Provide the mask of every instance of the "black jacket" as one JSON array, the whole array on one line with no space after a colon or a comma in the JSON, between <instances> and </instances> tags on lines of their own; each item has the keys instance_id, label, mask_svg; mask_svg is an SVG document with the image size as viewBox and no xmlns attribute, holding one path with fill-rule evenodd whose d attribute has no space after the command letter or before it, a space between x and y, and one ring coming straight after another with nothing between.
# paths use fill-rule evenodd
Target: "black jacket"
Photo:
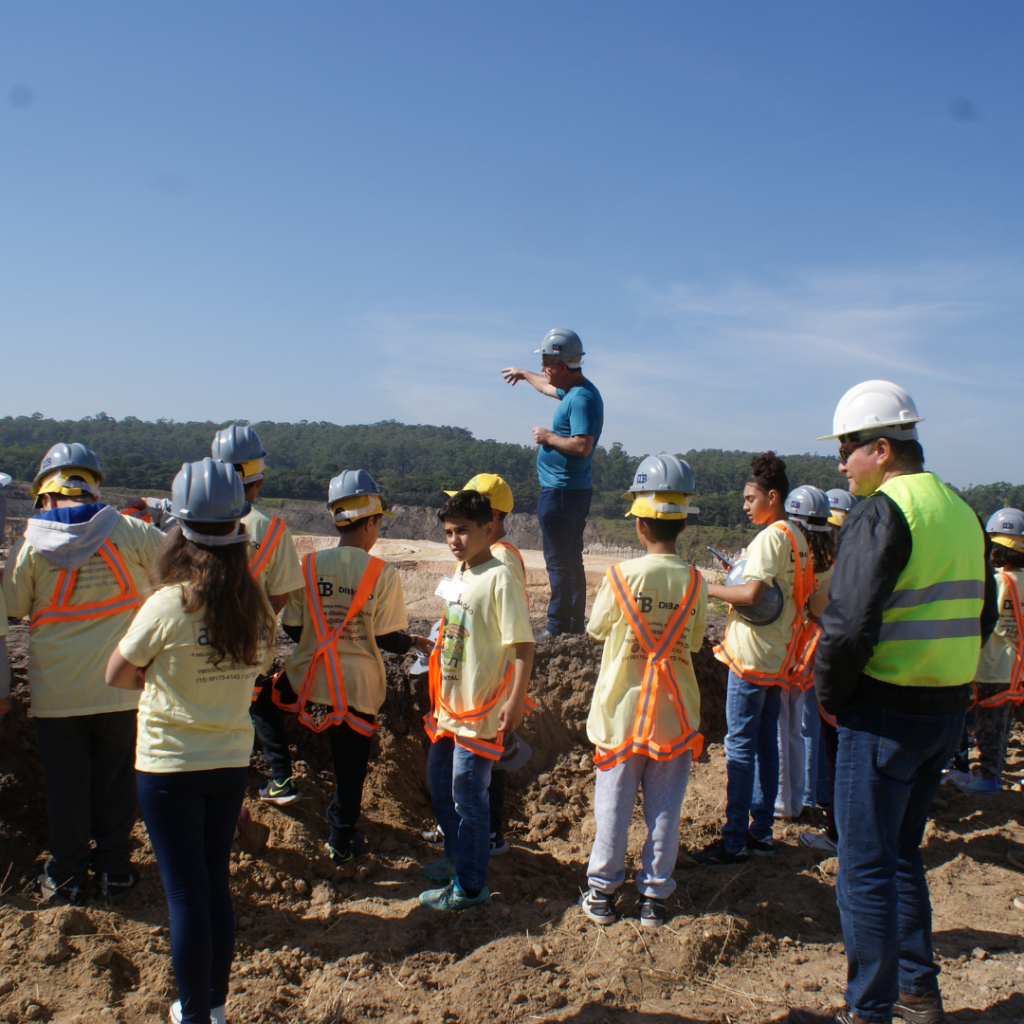
<instances>
[{"instance_id":1,"label":"black jacket","mask_svg":"<svg viewBox=\"0 0 1024 1024\"><path fill-rule=\"evenodd\" d=\"M894 589L898 577L908 563L913 545L910 527L898 505L882 492L861 501L849 514L839 533L835 569L829 588L829 602L819 621L822 629L816 652L814 673L817 698L828 713L834 714L854 700L897 711L924 714L938 714L965 709L970 703L971 684L952 687L909 687L893 685L865 675L863 671L878 641L884 604ZM986 551L985 601L980 619L982 645L989 639L998 618L996 585L989 558L991 542L984 532Z\"/></svg>"}]
</instances>

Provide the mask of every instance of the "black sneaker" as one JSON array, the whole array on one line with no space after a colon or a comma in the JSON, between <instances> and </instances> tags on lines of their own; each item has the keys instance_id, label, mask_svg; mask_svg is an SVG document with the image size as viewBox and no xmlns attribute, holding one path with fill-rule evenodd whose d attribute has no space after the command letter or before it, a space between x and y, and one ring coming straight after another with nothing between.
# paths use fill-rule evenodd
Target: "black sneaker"
<instances>
[{"instance_id":1,"label":"black sneaker","mask_svg":"<svg viewBox=\"0 0 1024 1024\"><path fill-rule=\"evenodd\" d=\"M667 916L666 900L642 896L639 913L641 925L647 928L659 928L665 923Z\"/></svg>"},{"instance_id":2,"label":"black sneaker","mask_svg":"<svg viewBox=\"0 0 1024 1024\"><path fill-rule=\"evenodd\" d=\"M612 924L616 919L614 895L602 893L591 888L579 897L578 904L585 915L597 924L604 926Z\"/></svg>"},{"instance_id":3,"label":"black sneaker","mask_svg":"<svg viewBox=\"0 0 1024 1024\"><path fill-rule=\"evenodd\" d=\"M104 902L111 903L120 901L138 884L140 876L134 868L130 868L128 872L114 874L103 872L96 875L96 898Z\"/></svg>"},{"instance_id":4,"label":"black sneaker","mask_svg":"<svg viewBox=\"0 0 1024 1024\"><path fill-rule=\"evenodd\" d=\"M287 806L301 799L301 795L294 783L293 776L282 780L270 779L265 787L260 788L259 796L262 801L279 806Z\"/></svg>"},{"instance_id":5,"label":"black sneaker","mask_svg":"<svg viewBox=\"0 0 1024 1024\"><path fill-rule=\"evenodd\" d=\"M76 883L73 878L58 884L48 873L44 872L37 877L37 881L43 903L48 906L83 906L87 901L86 887L84 883Z\"/></svg>"},{"instance_id":6,"label":"black sneaker","mask_svg":"<svg viewBox=\"0 0 1024 1024\"><path fill-rule=\"evenodd\" d=\"M510 847L506 837L500 833L491 833L490 838L490 857L499 856L509 853Z\"/></svg>"},{"instance_id":7,"label":"black sneaker","mask_svg":"<svg viewBox=\"0 0 1024 1024\"><path fill-rule=\"evenodd\" d=\"M771 832L761 838L756 838L748 831L746 839L746 847L753 854L761 856L770 855L774 853L774 840Z\"/></svg>"},{"instance_id":8,"label":"black sneaker","mask_svg":"<svg viewBox=\"0 0 1024 1024\"><path fill-rule=\"evenodd\" d=\"M335 866L340 866L356 859L364 854L366 847L365 839L361 834L355 833L350 839L344 840L334 845L327 843L326 850L329 858Z\"/></svg>"},{"instance_id":9,"label":"black sneaker","mask_svg":"<svg viewBox=\"0 0 1024 1024\"><path fill-rule=\"evenodd\" d=\"M901 1020L909 1024L943 1024L945 1018L941 994L938 990L923 996L919 1001L907 1002L900 996L894 1004L892 1012L894 1021Z\"/></svg>"},{"instance_id":10,"label":"black sneaker","mask_svg":"<svg viewBox=\"0 0 1024 1024\"><path fill-rule=\"evenodd\" d=\"M719 839L702 849L689 852L689 856L698 863L707 866L724 866L747 863L749 859L749 854L746 848L733 852L728 851L723 841Z\"/></svg>"}]
</instances>

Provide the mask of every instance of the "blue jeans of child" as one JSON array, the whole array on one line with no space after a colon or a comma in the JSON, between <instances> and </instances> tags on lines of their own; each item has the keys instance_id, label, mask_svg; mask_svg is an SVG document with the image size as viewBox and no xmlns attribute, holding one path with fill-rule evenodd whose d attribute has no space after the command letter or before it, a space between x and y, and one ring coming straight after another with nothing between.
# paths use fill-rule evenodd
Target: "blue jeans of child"
<instances>
[{"instance_id":1,"label":"blue jeans of child","mask_svg":"<svg viewBox=\"0 0 1024 1024\"><path fill-rule=\"evenodd\" d=\"M161 773L136 771L139 801L168 901L172 962L182 1008L182 1021L188 1024L209 1024L211 1007L225 1005L234 946L235 921L230 891L229 858L234 832L245 792L248 767Z\"/></svg>"},{"instance_id":2,"label":"blue jeans of child","mask_svg":"<svg viewBox=\"0 0 1024 1024\"><path fill-rule=\"evenodd\" d=\"M490 848L490 805L488 793L494 762L460 747L450 738L441 738L431 744L427 768L428 781L434 810L443 832L445 857L455 864L459 883L464 890L476 891L486 887Z\"/></svg>"},{"instance_id":3,"label":"blue jeans of child","mask_svg":"<svg viewBox=\"0 0 1024 1024\"><path fill-rule=\"evenodd\" d=\"M964 711L931 716L899 713L856 703L839 712L834 804L838 838L839 869L836 892L848 962L847 1003L854 1013L867 1022L888 1022L898 993L923 994L936 990L939 970L932 956L930 901L920 850L928 809L963 727Z\"/></svg>"},{"instance_id":4,"label":"blue jeans of child","mask_svg":"<svg viewBox=\"0 0 1024 1024\"><path fill-rule=\"evenodd\" d=\"M586 583L583 560L583 536L592 497L592 489L543 488L537 501L537 516L542 535L543 547L551 594L548 610L547 630L554 634L583 632L585 628Z\"/></svg>"},{"instance_id":5,"label":"blue jeans of child","mask_svg":"<svg viewBox=\"0 0 1024 1024\"><path fill-rule=\"evenodd\" d=\"M726 823L721 832L727 851L735 853L745 848L748 831L758 839L771 835L779 780L779 755L777 733L781 692L779 687L750 684L730 670L727 685L726 710L727 734L725 738L727 777Z\"/></svg>"}]
</instances>

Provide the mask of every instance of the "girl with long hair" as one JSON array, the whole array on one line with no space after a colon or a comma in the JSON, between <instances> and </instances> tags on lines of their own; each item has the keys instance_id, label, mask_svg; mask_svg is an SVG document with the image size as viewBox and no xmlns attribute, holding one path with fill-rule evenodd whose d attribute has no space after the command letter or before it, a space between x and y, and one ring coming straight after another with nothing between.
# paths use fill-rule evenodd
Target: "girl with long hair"
<instances>
[{"instance_id":1,"label":"girl with long hair","mask_svg":"<svg viewBox=\"0 0 1024 1024\"><path fill-rule=\"evenodd\" d=\"M107 664L108 685L143 691L139 701L136 768L139 802L168 898L172 960L180 998L170 1007L171 1024L223 1024L236 927L229 887L229 854L245 791L253 733L249 708L254 681L271 656L275 615L249 572L249 538L239 522L246 511L243 483L231 465L208 459L184 465L174 481L172 503L179 524L162 545L152 569L153 595L147 600Z\"/></svg>"}]
</instances>

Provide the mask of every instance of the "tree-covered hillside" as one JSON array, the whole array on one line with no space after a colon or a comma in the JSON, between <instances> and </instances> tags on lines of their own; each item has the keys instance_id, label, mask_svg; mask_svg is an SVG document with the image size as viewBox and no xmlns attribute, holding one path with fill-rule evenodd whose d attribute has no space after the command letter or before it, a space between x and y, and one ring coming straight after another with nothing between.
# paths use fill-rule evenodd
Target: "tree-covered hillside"
<instances>
[{"instance_id":1,"label":"tree-covered hillside","mask_svg":"<svg viewBox=\"0 0 1024 1024\"><path fill-rule=\"evenodd\" d=\"M325 422L253 423L268 451L265 496L315 500L324 499L330 478L345 468L363 467L373 474L394 504L440 505L444 499L443 490L457 487L479 471L498 472L508 480L515 494L517 511L533 511L538 493L535 469L536 448L476 438L463 427L413 425L387 422L342 426ZM118 421L103 413L77 421L60 421L37 415L0 418L0 470L22 480L31 480L45 451L57 441L81 441L96 451L102 460L109 486L143 490L166 490L182 462L198 459L209 453L214 433L226 423L202 422L145 421L130 417ZM707 449L680 453L692 466L697 482L700 525L727 527L746 526L741 495L752 453ZM598 447L592 464L595 488L593 516L612 519L621 517L625 508L620 496L629 486L641 455L630 455L616 442L608 448ZM785 454L791 485L810 483L825 489L844 485L834 457ZM983 517L1006 504L1024 506L1024 486L996 483L960 492Z\"/></svg>"}]
</instances>

